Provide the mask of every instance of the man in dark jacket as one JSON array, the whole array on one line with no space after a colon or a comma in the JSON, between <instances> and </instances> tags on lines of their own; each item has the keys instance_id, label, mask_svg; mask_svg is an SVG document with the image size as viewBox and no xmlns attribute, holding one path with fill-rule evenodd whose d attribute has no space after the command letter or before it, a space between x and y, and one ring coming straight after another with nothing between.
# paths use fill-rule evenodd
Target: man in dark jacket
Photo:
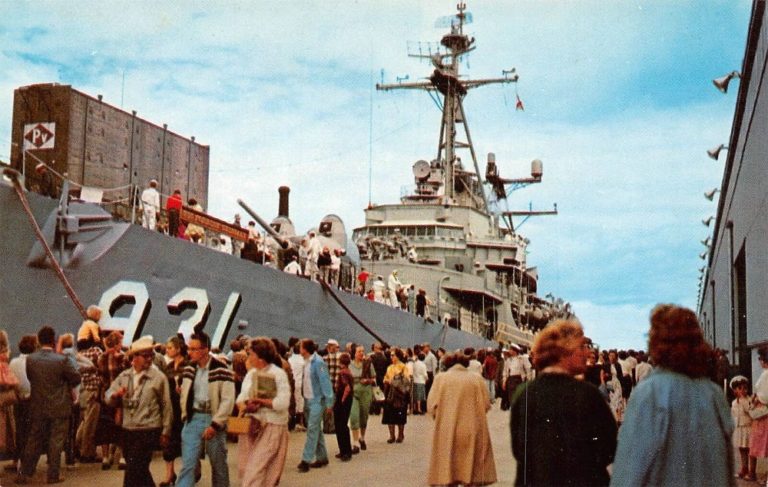
<instances>
[{"instance_id":1,"label":"man in dark jacket","mask_svg":"<svg viewBox=\"0 0 768 487\"><path fill-rule=\"evenodd\" d=\"M61 453L63 449L73 402L72 389L80 383L81 377L73 361L54 350L56 339L55 331L49 326L43 326L37 334L41 349L27 356L26 369L31 388L30 401L30 413L31 423L28 441L22 456L21 470L15 482L24 485L33 474L43 448L44 442L48 442L47 456L48 460L47 483L58 483L63 481L60 474Z\"/></svg>"}]
</instances>

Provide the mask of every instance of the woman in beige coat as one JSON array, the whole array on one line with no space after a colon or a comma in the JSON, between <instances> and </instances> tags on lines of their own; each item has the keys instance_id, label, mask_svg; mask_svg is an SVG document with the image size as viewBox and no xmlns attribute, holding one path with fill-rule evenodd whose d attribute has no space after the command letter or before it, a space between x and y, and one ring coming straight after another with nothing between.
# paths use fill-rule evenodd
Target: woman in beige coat
<instances>
[{"instance_id":1,"label":"woman in beige coat","mask_svg":"<svg viewBox=\"0 0 768 487\"><path fill-rule=\"evenodd\" d=\"M467 367L470 358L459 353L443 358L447 371L436 375L428 398L427 409L435 420L432 450L428 481L430 485L487 485L497 482L495 464L486 416L486 412L490 409L488 390L481 376L468 372Z\"/></svg>"}]
</instances>

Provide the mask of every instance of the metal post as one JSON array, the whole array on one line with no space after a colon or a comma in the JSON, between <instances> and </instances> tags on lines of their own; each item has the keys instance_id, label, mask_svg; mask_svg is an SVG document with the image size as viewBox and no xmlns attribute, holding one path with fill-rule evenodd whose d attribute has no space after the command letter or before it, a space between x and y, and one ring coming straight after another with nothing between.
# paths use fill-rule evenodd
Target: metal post
<instances>
[{"instance_id":1,"label":"metal post","mask_svg":"<svg viewBox=\"0 0 768 487\"><path fill-rule=\"evenodd\" d=\"M443 281L449 280L451 276L443 276L439 282L438 284L437 293L437 310L436 308L437 316L437 320L441 322L442 322L442 317L440 313L441 291L441 289ZM444 326L447 326L447 323L443 323Z\"/></svg>"},{"instance_id":2,"label":"metal post","mask_svg":"<svg viewBox=\"0 0 768 487\"><path fill-rule=\"evenodd\" d=\"M135 206L136 198L137 186L131 183L131 187L129 192L130 194L131 216L131 223L134 224L136 223L135 218Z\"/></svg>"}]
</instances>

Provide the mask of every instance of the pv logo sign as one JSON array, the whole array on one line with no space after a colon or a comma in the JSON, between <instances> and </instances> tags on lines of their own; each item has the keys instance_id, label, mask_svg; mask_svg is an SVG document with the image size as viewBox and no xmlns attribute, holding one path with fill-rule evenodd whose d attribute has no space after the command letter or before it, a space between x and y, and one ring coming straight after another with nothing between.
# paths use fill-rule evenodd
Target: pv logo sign
<instances>
[{"instance_id":1,"label":"pv logo sign","mask_svg":"<svg viewBox=\"0 0 768 487\"><path fill-rule=\"evenodd\" d=\"M26 124L24 127L24 150L35 149L53 149L55 142L55 123L51 122L52 123L42 123Z\"/></svg>"}]
</instances>

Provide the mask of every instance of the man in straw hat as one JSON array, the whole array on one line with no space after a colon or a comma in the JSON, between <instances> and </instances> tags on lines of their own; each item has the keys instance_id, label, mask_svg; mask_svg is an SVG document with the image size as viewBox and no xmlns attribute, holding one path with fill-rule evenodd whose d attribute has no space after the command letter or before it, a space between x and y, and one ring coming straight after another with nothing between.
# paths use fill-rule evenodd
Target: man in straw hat
<instances>
[{"instance_id":1,"label":"man in straw hat","mask_svg":"<svg viewBox=\"0 0 768 487\"><path fill-rule=\"evenodd\" d=\"M521 347L515 343L511 343L508 348L504 350L504 360L502 378L502 389L504 392L502 396L501 409L506 410L510 407L511 401L515 391L519 385L528 380L531 370L530 362L523 356Z\"/></svg>"},{"instance_id":2,"label":"man in straw hat","mask_svg":"<svg viewBox=\"0 0 768 487\"><path fill-rule=\"evenodd\" d=\"M152 336L146 335L135 341L131 346L128 353L131 367L122 372L114 381L105 394L105 399L110 405L122 407L123 411L122 427L123 449L127 464L123 486L155 485L149 469L153 451L159 446L167 445L170 437L173 415L168 380L160 370L152 366L154 357L154 342Z\"/></svg>"}]
</instances>

